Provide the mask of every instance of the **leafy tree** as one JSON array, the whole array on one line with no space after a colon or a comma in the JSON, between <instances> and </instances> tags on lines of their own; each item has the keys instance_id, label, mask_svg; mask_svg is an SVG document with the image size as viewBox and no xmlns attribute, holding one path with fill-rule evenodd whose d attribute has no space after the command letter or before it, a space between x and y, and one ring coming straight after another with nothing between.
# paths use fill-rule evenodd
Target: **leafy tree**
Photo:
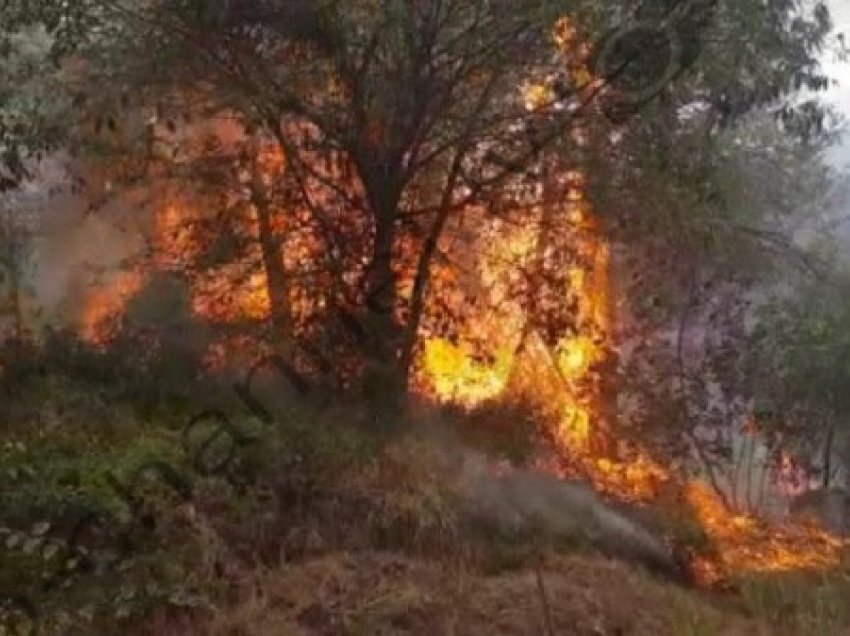
<instances>
[{"instance_id":1,"label":"leafy tree","mask_svg":"<svg viewBox=\"0 0 850 636\"><path fill-rule=\"evenodd\" d=\"M238 143L211 151L191 151L181 169L214 199L209 184L223 184L220 197L247 184L248 200L222 209L220 229L248 207L258 212L261 267L267 278L278 335L291 332L293 279L304 274L287 266L281 226L309 225L317 240L324 277L308 279L318 288L333 290L324 305L364 313L369 383L379 394L399 395L407 382L423 317L430 313L428 287L444 254L441 241L471 209L529 210L511 221L534 224L533 208L540 203L541 156L556 157L551 176L576 168L592 175L596 208L603 211L605 233L624 226L643 244L661 241L682 255L722 234L716 221L700 229L699 222L725 207L710 184L719 183L716 135L755 107L772 105L789 131L816 130L823 111L813 105L793 109L790 94L796 87L822 88L825 81L814 60L829 28L828 13L819 5L808 19L797 2L713 2L646 4L523 1L519 2L343 2L331 0L296 3L200 3L187 1L162 3L102 2L84 6L73 20L90 25L90 37L66 40L85 61L76 80L89 82L85 107L110 128L130 129L120 142L158 159L143 164L129 159L127 178L142 179L175 170L163 153L179 154L180 138L194 116L227 118L240 132ZM253 165L257 149L268 145L281 155L286 169L269 180ZM649 203L648 193L664 202L635 222L635 200ZM525 85L545 87L544 101L529 109ZM557 17L573 15L566 33L552 32ZM593 140L587 145L574 140L579 129ZM244 185L235 176L241 170L254 174ZM586 44L582 50L569 50L570 38ZM653 90L639 91L644 74Z\"/></svg>"},{"instance_id":2,"label":"leafy tree","mask_svg":"<svg viewBox=\"0 0 850 636\"><path fill-rule=\"evenodd\" d=\"M550 30L557 14L552 3L527 1L507 4L455 2L411 6L398 2L248 4L215 17L189 3L119 8L114 16L115 33L125 47L119 59L142 60L139 49L150 50L151 25L161 25L155 31L161 55L127 71L148 84L154 77L179 113L187 108L186 97L202 102L209 112L231 112L248 136L274 142L285 159L300 207L344 236L342 260L366 263L347 273L354 278L331 303L366 309L370 385L390 395L399 395L406 384L438 241L451 215L499 197L522 182L529 165L537 159L540 148L558 138L576 116L570 107L536 123L541 127L531 132L526 100L517 87L549 69L558 60ZM403 299L395 252L404 227L411 228L417 247L411 264L412 290ZM273 289L285 283L267 256L265 264L274 299L287 296ZM254 187L253 198L263 226L266 197L275 193ZM579 93L561 100L581 107ZM336 228L341 216L348 217L348 228ZM287 314L281 301L275 314ZM319 168L332 165L333 175Z\"/></svg>"},{"instance_id":3,"label":"leafy tree","mask_svg":"<svg viewBox=\"0 0 850 636\"><path fill-rule=\"evenodd\" d=\"M789 280L823 278L833 266L817 248L821 227L840 205L843 197L835 185L836 176L822 158L831 138L830 134L805 143L781 128L768 110L754 113L700 144L705 154L689 160L684 156L695 151L684 134L680 139L682 153L669 180L663 175L642 182L647 200L635 202L631 224L618 233L629 247L623 261L629 274L623 287L631 300L624 318L626 342L623 372L613 377L622 398L638 399L639 407L623 418L621 434L652 442L659 453L685 458L694 450L718 489L730 498L729 506L755 505L734 500L733 482L738 479L740 445L754 419L753 400L780 377L771 362L789 333L773 319L767 320L763 308L775 305L777 292L787 298ZM765 449L775 449L780 438L756 415ZM798 428L793 438L812 437L815 428ZM679 174L694 168L689 185L678 180ZM786 428L785 445L792 445L791 428ZM671 200L666 198L671 191L679 193ZM794 393L788 385L781 392Z\"/></svg>"},{"instance_id":4,"label":"leafy tree","mask_svg":"<svg viewBox=\"0 0 850 636\"><path fill-rule=\"evenodd\" d=\"M833 264L833 270L817 278L805 277L790 281L778 289L760 309L760 325L755 335L754 348L764 369L759 383L754 387L759 417L772 434L781 435L796 454L810 477L819 477L826 488L838 475L846 481L850 457L848 450L847 414L850 410L848 399L847 338L846 265L840 260Z\"/></svg>"},{"instance_id":5,"label":"leafy tree","mask_svg":"<svg viewBox=\"0 0 850 636\"><path fill-rule=\"evenodd\" d=\"M41 158L44 153L62 148L69 138L69 116L73 94L65 81L65 67L69 55L76 47L89 26L93 4L89 2L65 3L48 1L34 2L7 0L0 4L0 13L3 19L0 25L0 193L16 187L26 178L33 162Z\"/></svg>"}]
</instances>

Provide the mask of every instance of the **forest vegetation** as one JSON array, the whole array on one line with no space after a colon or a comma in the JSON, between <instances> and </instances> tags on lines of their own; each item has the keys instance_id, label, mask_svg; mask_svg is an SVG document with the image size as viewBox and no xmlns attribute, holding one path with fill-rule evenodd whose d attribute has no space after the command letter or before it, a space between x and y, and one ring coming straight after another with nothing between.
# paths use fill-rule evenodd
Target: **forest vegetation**
<instances>
[{"instance_id":1,"label":"forest vegetation","mask_svg":"<svg viewBox=\"0 0 850 636\"><path fill-rule=\"evenodd\" d=\"M848 54L824 2L804 0L0 0L0 636L22 634L423 634L766 634L846 634L850 628L848 533L850 529L850 272L846 176L825 157L842 139L844 121L823 96L834 83L822 63Z\"/></svg>"}]
</instances>

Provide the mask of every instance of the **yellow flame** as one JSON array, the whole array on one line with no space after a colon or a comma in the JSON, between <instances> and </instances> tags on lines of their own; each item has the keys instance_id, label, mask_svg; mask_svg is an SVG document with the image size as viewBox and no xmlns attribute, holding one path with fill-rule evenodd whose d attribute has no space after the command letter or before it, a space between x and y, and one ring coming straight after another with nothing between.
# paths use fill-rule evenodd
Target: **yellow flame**
<instances>
[{"instance_id":1,"label":"yellow flame","mask_svg":"<svg viewBox=\"0 0 850 636\"><path fill-rule=\"evenodd\" d=\"M435 338L425 342L424 363L429 372L434 391L444 400L453 401L468 406L474 406L500 395L506 386L512 363L513 356L509 350L502 348L496 352L494 360L490 364L474 359L470 346L463 344L456 345L445 339Z\"/></svg>"},{"instance_id":2,"label":"yellow flame","mask_svg":"<svg viewBox=\"0 0 850 636\"><path fill-rule=\"evenodd\" d=\"M556 97L552 88L544 84L530 84L525 87L524 91L525 105L527 110L534 111L542 109L551 104Z\"/></svg>"},{"instance_id":3,"label":"yellow flame","mask_svg":"<svg viewBox=\"0 0 850 636\"><path fill-rule=\"evenodd\" d=\"M585 180L579 172L567 174L571 185L564 210L575 226L574 236L582 262L590 263L587 267L571 268L563 294L565 305L571 298L578 299L576 321L580 332L565 334L551 350L533 333L519 353L517 335L530 320L529 312L535 309L508 302L503 281L510 280L519 264L526 263L536 251L541 237L539 228L527 225L486 234L482 241L487 246L483 260L479 265L480 288L492 306L500 309L483 316L467 316L458 345L435 337L424 342L422 364L428 390L439 400L471 407L509 392L513 370L523 364L519 380L542 406L553 415L552 428L563 449L571 454L588 453L593 421L593 391L587 388L594 365L603 359L603 334L607 331L610 320L607 270L608 266L608 249L593 225L583 189ZM469 342L486 340L492 359L482 361ZM521 354L525 361L517 360L517 353Z\"/></svg>"},{"instance_id":4,"label":"yellow flame","mask_svg":"<svg viewBox=\"0 0 850 636\"><path fill-rule=\"evenodd\" d=\"M585 376L589 370L597 352L597 347L589 337L585 336L580 337L564 339L559 347L558 365L564 376L570 379L579 379Z\"/></svg>"}]
</instances>

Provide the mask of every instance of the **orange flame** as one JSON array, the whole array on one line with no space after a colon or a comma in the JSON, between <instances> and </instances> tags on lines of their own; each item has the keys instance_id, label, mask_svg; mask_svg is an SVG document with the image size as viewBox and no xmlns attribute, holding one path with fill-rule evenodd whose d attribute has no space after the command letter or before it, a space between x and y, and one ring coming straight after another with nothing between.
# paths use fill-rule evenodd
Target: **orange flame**
<instances>
[{"instance_id":1,"label":"orange flame","mask_svg":"<svg viewBox=\"0 0 850 636\"><path fill-rule=\"evenodd\" d=\"M143 282L143 276L137 271L130 272L119 272L108 286L98 287L91 292L85 302L80 322L80 330L82 338L86 341L96 345L103 346L109 341L109 323L123 313L126 303L141 289Z\"/></svg>"},{"instance_id":2,"label":"orange flame","mask_svg":"<svg viewBox=\"0 0 850 636\"><path fill-rule=\"evenodd\" d=\"M576 297L576 330L562 332L552 348L529 327L529 310L511 298L510 288L519 270L533 263L542 237L541 223L507 228L481 214L481 257L475 267L477 289L491 309L485 312L468 311L458 339L425 336L420 362L423 390L437 400L472 408L515 391L532 397L549 417L550 429L560 451L602 491L630 501L648 501L657 495L660 485L672 479L670 472L639 449L633 449L627 460L602 455L593 449L593 436L605 435L605 420L600 408L597 367L606 359L612 324L609 272L610 247L600 236L587 198L584 174L573 172L565 175L570 185L561 210L570 224L579 262L569 272L569 282L560 292L564 301ZM719 577L720 568L766 571L808 567L826 567L837 562L846 543L817 529L794 527L767 528L751 517L731 514L707 485L696 481L687 486L685 495L704 527L720 548L722 564L706 560L698 563L706 580ZM195 313L210 320L265 319L271 314L268 285L263 272L244 276L244 268L221 267L209 276L196 276L191 283ZM195 214L190 205L171 203L162 207L156 217L155 240L158 255L151 267L163 269L178 266L200 249L186 224ZM145 278L138 272L117 275L111 286L94 290L87 300L81 321L83 337L101 345L108 337L103 325L123 311L127 301L140 290ZM561 49L572 54L573 83L584 88L594 83L587 66L587 47L580 42L574 24L565 19L558 24L556 40ZM553 89L544 82L526 87L525 95L529 110L544 109L553 99ZM286 169L282 155L263 150L258 158L263 170L271 173ZM434 277L439 293L448 293L438 285L456 278L447 268ZM209 356L223 366L224 351L215 348ZM486 356L471 343L486 340ZM308 253L292 250L300 258L310 256L309 246L298 246ZM558 465L552 470L570 470Z\"/></svg>"},{"instance_id":3,"label":"orange flame","mask_svg":"<svg viewBox=\"0 0 850 636\"><path fill-rule=\"evenodd\" d=\"M731 514L710 486L702 482L696 481L687 485L685 492L686 499L693 508L707 533L718 546L722 561L721 565L729 570L741 572L776 572L806 569L827 569L840 564L850 542L832 535L815 526L792 524L768 525L751 516Z\"/></svg>"}]
</instances>

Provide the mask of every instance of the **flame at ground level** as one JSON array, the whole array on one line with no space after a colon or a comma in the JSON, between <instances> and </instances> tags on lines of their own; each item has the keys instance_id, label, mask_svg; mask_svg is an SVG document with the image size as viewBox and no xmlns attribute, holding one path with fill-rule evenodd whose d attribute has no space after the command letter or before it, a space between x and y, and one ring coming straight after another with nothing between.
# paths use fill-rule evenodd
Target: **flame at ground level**
<instances>
[{"instance_id":1,"label":"flame at ground level","mask_svg":"<svg viewBox=\"0 0 850 636\"><path fill-rule=\"evenodd\" d=\"M110 284L95 288L89 295L84 304L80 325L81 336L87 341L93 344L100 345L105 345L109 338L108 322L122 313L126 304L142 287L144 280L143 275L137 271L119 272Z\"/></svg>"},{"instance_id":2,"label":"flame at ground level","mask_svg":"<svg viewBox=\"0 0 850 636\"><path fill-rule=\"evenodd\" d=\"M726 508L712 488L703 482L695 481L685 487L685 498L693 509L707 534L716 543L721 559L720 566L728 571L743 572L779 572L810 569L828 569L841 564L850 542L832 535L817 527L798 524L766 524L751 516L733 514ZM722 577L717 565L703 561L701 571L708 583Z\"/></svg>"}]
</instances>

